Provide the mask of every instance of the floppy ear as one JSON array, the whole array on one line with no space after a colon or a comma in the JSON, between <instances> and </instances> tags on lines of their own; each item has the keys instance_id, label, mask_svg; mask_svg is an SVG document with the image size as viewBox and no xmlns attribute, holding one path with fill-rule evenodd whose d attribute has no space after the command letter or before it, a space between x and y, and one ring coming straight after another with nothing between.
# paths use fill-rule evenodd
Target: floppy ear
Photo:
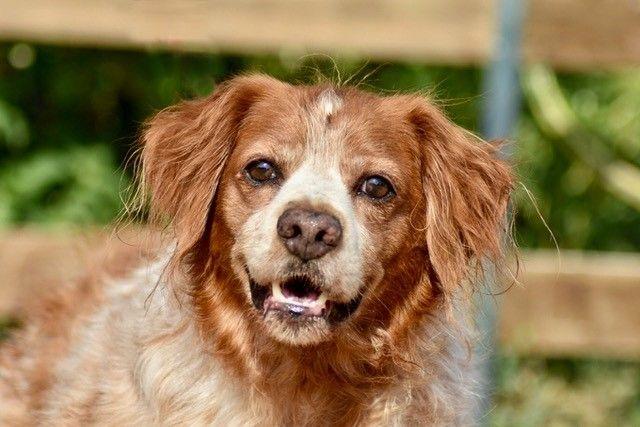
<instances>
[{"instance_id":1,"label":"floppy ear","mask_svg":"<svg viewBox=\"0 0 640 427\"><path fill-rule=\"evenodd\" d=\"M486 259L496 263L500 262L503 255L502 245L506 222L506 211L512 184L511 170L507 164L498 158L497 148L450 122L441 111L423 99L413 99L409 118L422 145L423 161L423 186L426 197L426 239L431 263L445 292L450 291L466 283L480 266L479 261Z\"/></svg>"},{"instance_id":2,"label":"floppy ear","mask_svg":"<svg viewBox=\"0 0 640 427\"><path fill-rule=\"evenodd\" d=\"M238 130L251 105L272 85L280 83L270 78L261 76L247 76L232 79L218 86L213 94L205 98L182 102L160 112L147 123L143 136L142 165L142 183L150 193L150 219L167 219L172 222L177 241L177 254L184 255L203 235L211 206L224 165L235 144Z\"/></svg>"}]
</instances>

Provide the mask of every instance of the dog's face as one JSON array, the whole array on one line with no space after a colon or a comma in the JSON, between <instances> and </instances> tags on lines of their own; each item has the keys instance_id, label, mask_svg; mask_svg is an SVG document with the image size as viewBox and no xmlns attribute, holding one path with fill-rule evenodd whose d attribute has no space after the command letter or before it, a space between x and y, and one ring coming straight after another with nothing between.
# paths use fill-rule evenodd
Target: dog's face
<instances>
[{"instance_id":1,"label":"dog's face","mask_svg":"<svg viewBox=\"0 0 640 427\"><path fill-rule=\"evenodd\" d=\"M437 109L418 97L402 96L380 97L351 88L324 86L291 86L263 76L233 79L208 99L184 104L157 115L146 133L145 176L152 188L154 207L172 216L178 239L178 254L205 250L217 256L235 280L223 282L235 289L216 289L210 295L226 292L252 311L251 321L278 341L293 345L307 345L330 340L347 325L368 322L389 329L418 312L423 313L438 292L450 292L463 281L471 258L499 254L499 232L511 179L505 166L493 157L493 148L471 139L442 116Z\"/></svg>"},{"instance_id":2,"label":"dog's face","mask_svg":"<svg viewBox=\"0 0 640 427\"><path fill-rule=\"evenodd\" d=\"M410 216L412 210L424 204L420 168L420 151L411 137L411 130L393 108L375 96L344 91L341 97L333 88L299 88L275 87L269 99L257 100L244 120L221 182L218 212L230 229L235 241L231 250L236 274L244 279L248 298L262 315L270 332L279 339L293 343L311 343L328 337L333 329L356 312L367 289L380 282L388 265L411 230ZM418 215L414 227L424 223Z\"/></svg>"}]
</instances>

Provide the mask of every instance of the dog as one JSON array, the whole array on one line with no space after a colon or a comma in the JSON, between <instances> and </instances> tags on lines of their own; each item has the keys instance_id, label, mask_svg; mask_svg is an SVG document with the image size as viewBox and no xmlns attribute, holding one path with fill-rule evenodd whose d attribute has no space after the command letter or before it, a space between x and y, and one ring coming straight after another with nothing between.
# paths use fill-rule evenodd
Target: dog
<instances>
[{"instance_id":1,"label":"dog","mask_svg":"<svg viewBox=\"0 0 640 427\"><path fill-rule=\"evenodd\" d=\"M435 104L418 94L377 95L358 88L331 84L291 85L263 74L237 76L219 85L209 97L183 102L157 113L143 129L140 172L142 187L147 190L149 222L163 226L171 241L140 267L124 276L64 288L41 311L34 310L22 329L0 350L0 419L3 425L206 425L228 426L275 425L469 425L474 399L472 298L484 260L502 263L505 216L513 180L509 165L499 158L497 148L453 124Z\"/></svg>"}]
</instances>

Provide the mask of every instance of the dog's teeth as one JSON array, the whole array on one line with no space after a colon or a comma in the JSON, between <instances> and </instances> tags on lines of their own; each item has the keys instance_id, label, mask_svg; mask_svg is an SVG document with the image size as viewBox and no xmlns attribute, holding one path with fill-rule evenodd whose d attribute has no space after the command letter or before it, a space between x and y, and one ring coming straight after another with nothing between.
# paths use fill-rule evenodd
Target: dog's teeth
<instances>
[{"instance_id":1,"label":"dog's teeth","mask_svg":"<svg viewBox=\"0 0 640 427\"><path fill-rule=\"evenodd\" d=\"M324 306L326 303L327 299L328 299L326 294L323 291L319 296L317 300L316 299L315 304L322 306Z\"/></svg>"},{"instance_id":2,"label":"dog's teeth","mask_svg":"<svg viewBox=\"0 0 640 427\"><path fill-rule=\"evenodd\" d=\"M283 294L281 289L280 284L274 283L272 285L272 294L275 300L282 301L286 301L286 299Z\"/></svg>"}]
</instances>

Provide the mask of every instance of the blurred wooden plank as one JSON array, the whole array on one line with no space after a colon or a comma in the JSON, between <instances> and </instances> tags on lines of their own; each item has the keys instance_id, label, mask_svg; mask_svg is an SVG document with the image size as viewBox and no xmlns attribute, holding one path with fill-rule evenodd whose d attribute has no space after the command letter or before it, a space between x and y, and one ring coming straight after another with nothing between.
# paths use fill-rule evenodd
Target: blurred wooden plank
<instances>
[{"instance_id":1,"label":"blurred wooden plank","mask_svg":"<svg viewBox=\"0 0 640 427\"><path fill-rule=\"evenodd\" d=\"M0 318L14 314L26 303L33 299L46 294L48 290L60 284L78 280L85 275L108 271L117 272L122 268L138 263L135 258L127 262L123 257L139 257L148 242L148 233L143 234L132 228L114 232L98 229L92 229L72 232L68 231L40 231L33 229L25 229L0 232Z\"/></svg>"},{"instance_id":2,"label":"blurred wooden plank","mask_svg":"<svg viewBox=\"0 0 640 427\"><path fill-rule=\"evenodd\" d=\"M562 251L559 260L556 251L533 251L522 253L521 279L523 286L515 286L502 297L499 330L500 338L504 346L519 353L559 356L596 356L640 359L640 254L618 253L587 253Z\"/></svg>"},{"instance_id":3,"label":"blurred wooden plank","mask_svg":"<svg viewBox=\"0 0 640 427\"><path fill-rule=\"evenodd\" d=\"M297 56L312 53L359 55L380 59L405 60L457 64L484 63L490 56L494 41L496 0L215 0L205 1L183 0L0 0L0 39L119 48L149 48L209 52L282 52ZM525 24L523 55L528 62L542 61L564 69L609 68L640 64L640 0L529 0Z\"/></svg>"},{"instance_id":4,"label":"blurred wooden plank","mask_svg":"<svg viewBox=\"0 0 640 427\"><path fill-rule=\"evenodd\" d=\"M465 63L482 61L487 56L492 36L493 0L281 0L220 0L206 1L150 0L127 1L123 0L0 0L0 39L21 39L49 43L66 43L95 46L168 48L178 50L252 52L289 52L296 56L323 52L370 56L380 58L428 60L438 62Z\"/></svg>"},{"instance_id":5,"label":"blurred wooden plank","mask_svg":"<svg viewBox=\"0 0 640 427\"><path fill-rule=\"evenodd\" d=\"M525 24L523 54L529 62L542 61L558 68L571 69L583 69L631 66L640 64L640 0L529 0L528 18Z\"/></svg>"},{"instance_id":6,"label":"blurred wooden plank","mask_svg":"<svg viewBox=\"0 0 640 427\"><path fill-rule=\"evenodd\" d=\"M522 255L521 286L514 286L509 292L497 298L500 304L499 336L504 348L518 353L560 357L597 356L633 359L640 359L640 254L616 253L588 253L561 251L560 264L555 251L525 251ZM121 255L134 258L148 237L147 233L141 235L138 230L126 229L115 235L99 230L66 234L28 230L19 230L0 233L0 317L16 312L22 303L43 294L58 283L77 279L91 266L102 263L124 263Z\"/></svg>"}]
</instances>

